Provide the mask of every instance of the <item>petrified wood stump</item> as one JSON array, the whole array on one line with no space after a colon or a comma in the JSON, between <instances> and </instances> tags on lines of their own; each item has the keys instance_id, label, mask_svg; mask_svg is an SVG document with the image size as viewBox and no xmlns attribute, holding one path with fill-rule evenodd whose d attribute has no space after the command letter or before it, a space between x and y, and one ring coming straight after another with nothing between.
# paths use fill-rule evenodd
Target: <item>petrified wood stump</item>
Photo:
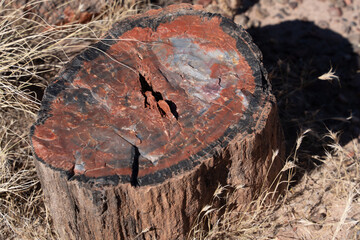
<instances>
[{"instance_id":1,"label":"petrified wood stump","mask_svg":"<svg viewBox=\"0 0 360 240\"><path fill-rule=\"evenodd\" d=\"M245 31L231 21L218 15L204 12L199 6L175 5L161 10L155 10L126 19L114 25L105 38L73 59L46 90L38 120L31 129L31 139L36 158L35 163L55 226L62 239L168 239L184 239L198 213L210 200L219 184L243 185L232 202L240 206L249 203L262 186L270 185L281 167L282 145L282 134L278 121L275 103L266 74L261 63L261 54ZM280 153L272 163L272 151L279 149Z\"/></svg>"}]
</instances>

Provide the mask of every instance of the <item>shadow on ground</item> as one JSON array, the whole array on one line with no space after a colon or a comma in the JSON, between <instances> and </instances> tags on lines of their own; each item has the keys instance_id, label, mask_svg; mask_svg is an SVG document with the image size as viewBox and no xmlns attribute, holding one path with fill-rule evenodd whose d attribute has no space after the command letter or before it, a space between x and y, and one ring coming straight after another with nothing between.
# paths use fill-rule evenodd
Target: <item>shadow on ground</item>
<instances>
[{"instance_id":1,"label":"shadow on ground","mask_svg":"<svg viewBox=\"0 0 360 240\"><path fill-rule=\"evenodd\" d=\"M297 137L301 131L309 128L313 130L303 143L299 165L306 171L312 170L320 162L316 162L309 156L315 154L319 155L324 153L324 146L325 142L323 136L329 129L333 131L341 131L341 144L345 144L360 135L360 76L357 72L358 66L357 57L347 39L330 30L320 28L310 22L298 21L288 21L281 24L249 29L250 34L263 53L263 60L273 86L273 91L276 96L281 120L285 135L288 154L294 148ZM340 79L340 83L336 80L328 81L319 80L318 77L329 71L331 66Z\"/></svg>"}]
</instances>

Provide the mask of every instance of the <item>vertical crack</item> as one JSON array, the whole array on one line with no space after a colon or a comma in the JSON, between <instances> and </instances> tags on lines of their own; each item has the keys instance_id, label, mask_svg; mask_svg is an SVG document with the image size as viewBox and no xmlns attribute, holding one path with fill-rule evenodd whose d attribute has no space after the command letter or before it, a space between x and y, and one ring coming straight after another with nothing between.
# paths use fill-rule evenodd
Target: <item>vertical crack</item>
<instances>
[{"instance_id":1,"label":"vertical crack","mask_svg":"<svg viewBox=\"0 0 360 240\"><path fill-rule=\"evenodd\" d=\"M145 108L149 105L148 101L147 96L145 93L148 91L151 91L152 89L148 83L146 81L144 77L144 76L139 73L139 79L141 86L141 92L144 97L145 97L145 101L144 104Z\"/></svg>"},{"instance_id":2,"label":"vertical crack","mask_svg":"<svg viewBox=\"0 0 360 240\"><path fill-rule=\"evenodd\" d=\"M140 154L138 148L139 147L133 146L132 149L133 164L132 165L132 173L131 177L130 182L133 187L135 187L139 186L138 180L139 164L139 158Z\"/></svg>"},{"instance_id":3,"label":"vertical crack","mask_svg":"<svg viewBox=\"0 0 360 240\"><path fill-rule=\"evenodd\" d=\"M160 92L155 92L151 86L149 85L144 76L139 73L139 79L141 86L141 92L145 99L144 102L144 107L147 108L154 109L158 109L158 110L162 117L165 117L170 115L170 114L174 116L177 121L179 117L179 116L176 105L173 101L167 100L165 100Z\"/></svg>"},{"instance_id":4,"label":"vertical crack","mask_svg":"<svg viewBox=\"0 0 360 240\"><path fill-rule=\"evenodd\" d=\"M168 105L169 105L171 112L176 119L177 121L178 119L179 115L177 111L177 107L175 103L174 102L169 100L165 100Z\"/></svg>"}]
</instances>

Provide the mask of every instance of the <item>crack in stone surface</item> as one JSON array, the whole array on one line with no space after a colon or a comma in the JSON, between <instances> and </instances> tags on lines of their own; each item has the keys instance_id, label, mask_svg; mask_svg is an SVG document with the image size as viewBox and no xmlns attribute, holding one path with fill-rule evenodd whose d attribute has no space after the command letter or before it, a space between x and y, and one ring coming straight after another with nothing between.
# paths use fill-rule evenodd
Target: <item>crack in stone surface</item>
<instances>
[{"instance_id":1,"label":"crack in stone surface","mask_svg":"<svg viewBox=\"0 0 360 240\"><path fill-rule=\"evenodd\" d=\"M138 179L139 165L139 161L140 153L138 147L137 147L133 145L132 150L133 161L132 166L132 172L130 182L133 187L135 187L139 186Z\"/></svg>"},{"instance_id":2,"label":"crack in stone surface","mask_svg":"<svg viewBox=\"0 0 360 240\"><path fill-rule=\"evenodd\" d=\"M144 102L144 107L147 108L147 107L151 109L157 109L162 117L171 117L171 114L177 121L179 117L176 104L172 101L164 99L161 93L159 92L155 92L151 86L148 83L143 75L139 73L139 79L141 86L141 92L145 99Z\"/></svg>"}]
</instances>

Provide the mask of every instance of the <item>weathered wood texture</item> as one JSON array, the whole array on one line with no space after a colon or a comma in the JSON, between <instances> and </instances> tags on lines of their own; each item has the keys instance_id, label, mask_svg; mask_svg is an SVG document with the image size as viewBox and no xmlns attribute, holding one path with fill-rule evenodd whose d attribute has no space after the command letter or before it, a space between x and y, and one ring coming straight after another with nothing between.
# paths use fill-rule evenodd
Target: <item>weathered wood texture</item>
<instances>
[{"instance_id":1,"label":"weathered wood texture","mask_svg":"<svg viewBox=\"0 0 360 240\"><path fill-rule=\"evenodd\" d=\"M209 202L219 184L243 185L231 201L239 206L249 203L262 187L270 184L282 166L281 159L283 155L282 133L278 121L275 103L266 74L261 62L261 54L245 31L231 21L218 15L204 12L201 7L182 4L128 18L114 25L104 39L73 59L46 90L38 120L31 129L31 139L34 151L36 166L57 231L63 239L169 239L184 239L200 210ZM279 149L280 153L272 163L272 151Z\"/></svg>"}]
</instances>

